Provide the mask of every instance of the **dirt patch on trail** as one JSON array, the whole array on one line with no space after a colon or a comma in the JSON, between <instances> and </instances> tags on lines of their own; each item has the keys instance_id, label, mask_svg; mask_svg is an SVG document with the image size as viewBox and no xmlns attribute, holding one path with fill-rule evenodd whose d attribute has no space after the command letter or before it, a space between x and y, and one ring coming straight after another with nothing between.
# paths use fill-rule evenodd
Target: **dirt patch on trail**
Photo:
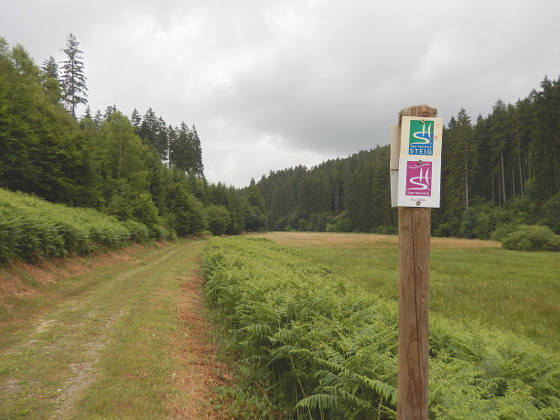
<instances>
[{"instance_id":1,"label":"dirt patch on trail","mask_svg":"<svg viewBox=\"0 0 560 420\"><path fill-rule=\"evenodd\" d=\"M205 307L202 287L203 281L198 271L194 270L182 280L184 280L181 293L179 309L184 328L176 337L177 343L173 357L177 360L177 368L174 379L175 385L187 394L187 398L174 400L169 405L170 412L178 418L197 419L214 419L223 418L221 413L216 412L212 399L216 396L214 387L232 384L232 378L228 369L227 365L218 361L216 352L217 348L212 339L209 325L207 321L208 313Z\"/></svg>"}]
</instances>

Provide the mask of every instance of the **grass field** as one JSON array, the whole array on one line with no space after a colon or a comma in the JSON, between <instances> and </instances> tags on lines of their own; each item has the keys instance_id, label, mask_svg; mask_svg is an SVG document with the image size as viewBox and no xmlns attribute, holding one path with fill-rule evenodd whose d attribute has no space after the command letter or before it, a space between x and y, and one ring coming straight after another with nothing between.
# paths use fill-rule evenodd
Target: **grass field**
<instances>
[{"instance_id":1,"label":"grass field","mask_svg":"<svg viewBox=\"0 0 560 420\"><path fill-rule=\"evenodd\" d=\"M502 250L498 242L444 238L431 238L430 294L430 311L459 322L472 321L521 334L555 351L560 351L560 256L555 252L523 252ZM397 291L398 273L398 236L364 234L272 232L260 235L282 244L298 247L312 261L329 267L339 274L354 281L356 285L390 300L398 301Z\"/></svg>"}]
</instances>

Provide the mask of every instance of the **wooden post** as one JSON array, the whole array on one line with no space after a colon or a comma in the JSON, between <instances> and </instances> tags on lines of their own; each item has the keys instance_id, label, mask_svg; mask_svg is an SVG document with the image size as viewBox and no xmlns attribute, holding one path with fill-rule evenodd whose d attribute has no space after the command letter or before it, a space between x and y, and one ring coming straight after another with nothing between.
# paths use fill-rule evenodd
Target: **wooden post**
<instances>
[{"instance_id":1,"label":"wooden post","mask_svg":"<svg viewBox=\"0 0 560 420\"><path fill-rule=\"evenodd\" d=\"M399 292L398 329L398 375L397 398L397 420L428 420L428 304L430 229L431 208L398 207L399 254ZM401 116L437 117L437 109L425 105L403 108L399 114L399 139L401 130Z\"/></svg>"}]
</instances>

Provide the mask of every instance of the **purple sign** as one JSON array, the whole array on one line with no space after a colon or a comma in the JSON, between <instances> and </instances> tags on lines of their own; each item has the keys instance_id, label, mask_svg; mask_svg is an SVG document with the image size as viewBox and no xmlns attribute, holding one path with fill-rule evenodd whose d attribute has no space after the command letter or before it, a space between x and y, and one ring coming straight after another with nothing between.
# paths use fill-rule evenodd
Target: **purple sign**
<instances>
[{"instance_id":1,"label":"purple sign","mask_svg":"<svg viewBox=\"0 0 560 420\"><path fill-rule=\"evenodd\" d=\"M426 196L428 197L432 195L432 161L407 161L406 168L406 185L405 196Z\"/></svg>"}]
</instances>

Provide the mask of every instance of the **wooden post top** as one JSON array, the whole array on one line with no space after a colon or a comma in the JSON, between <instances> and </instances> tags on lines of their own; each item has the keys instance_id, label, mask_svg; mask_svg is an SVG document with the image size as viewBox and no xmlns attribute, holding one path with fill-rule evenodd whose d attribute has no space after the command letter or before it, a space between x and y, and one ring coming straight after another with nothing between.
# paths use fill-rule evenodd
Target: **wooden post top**
<instances>
[{"instance_id":1,"label":"wooden post top","mask_svg":"<svg viewBox=\"0 0 560 420\"><path fill-rule=\"evenodd\" d=\"M412 106L404 108L399 112L399 125L403 116L422 117L437 117L437 108L435 108L425 104L422 105Z\"/></svg>"}]
</instances>

